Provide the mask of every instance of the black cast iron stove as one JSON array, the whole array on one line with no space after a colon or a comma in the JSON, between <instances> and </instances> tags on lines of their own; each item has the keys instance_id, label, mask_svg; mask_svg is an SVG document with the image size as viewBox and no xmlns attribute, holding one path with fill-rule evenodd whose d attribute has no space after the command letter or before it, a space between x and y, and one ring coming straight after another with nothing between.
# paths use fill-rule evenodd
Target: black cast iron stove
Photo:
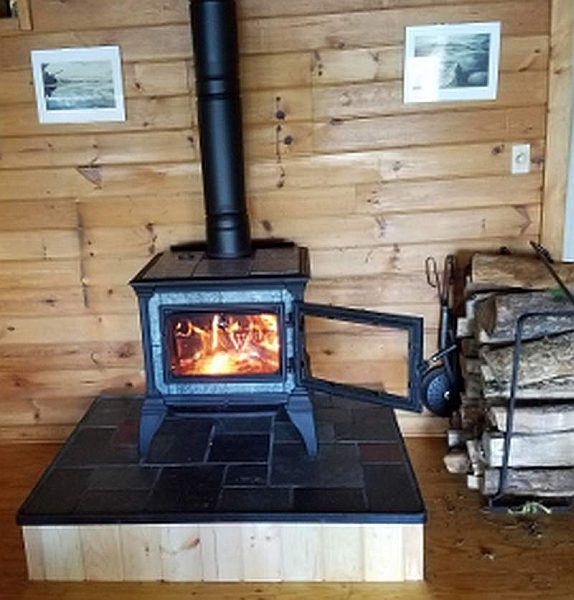
<instances>
[{"instance_id":1,"label":"black cast iron stove","mask_svg":"<svg viewBox=\"0 0 574 600\"><path fill-rule=\"evenodd\" d=\"M147 387L140 428L140 453L146 457L154 435L169 409L181 411L256 410L282 404L303 438L308 454L316 455L317 444L310 392L320 391L412 410L420 410L419 388L422 344L423 319L303 303L304 290L309 277L308 250L291 244L251 244L245 196L236 20L234 0L191 0L191 11L207 234L206 247L176 247L157 256L131 281L139 301ZM305 346L305 321L312 317L404 330L408 333L408 381L403 394L357 387L313 375Z\"/></svg>"}]
</instances>

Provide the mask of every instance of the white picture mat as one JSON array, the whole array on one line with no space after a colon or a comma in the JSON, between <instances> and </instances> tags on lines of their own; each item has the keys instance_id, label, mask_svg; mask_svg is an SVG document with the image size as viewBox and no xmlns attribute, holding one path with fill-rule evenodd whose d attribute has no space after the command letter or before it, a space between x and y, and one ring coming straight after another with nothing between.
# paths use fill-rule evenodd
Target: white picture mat
<instances>
[{"instance_id":1,"label":"white picture mat","mask_svg":"<svg viewBox=\"0 0 574 600\"><path fill-rule=\"evenodd\" d=\"M120 51L118 46L100 46L84 48L69 48L31 51L31 56L38 116L40 123L80 123L114 121L125 121L125 110ZM52 109L48 108L48 98L41 65L61 65L64 70L67 64L70 68L72 63L106 63L110 67L113 90L114 106L109 108L102 108L98 107L90 108Z\"/></svg>"},{"instance_id":2,"label":"white picture mat","mask_svg":"<svg viewBox=\"0 0 574 600\"><path fill-rule=\"evenodd\" d=\"M422 26L409 26L405 30L404 102L432 102L466 100L495 100L497 95L500 52L501 22L489 22L487 23L472 23ZM487 78L487 84L482 86L476 85L461 87L440 87L440 74L442 62L440 56L432 56L416 57L417 46L425 39L444 39L445 45L450 38L469 36L489 35L489 44Z\"/></svg>"}]
</instances>

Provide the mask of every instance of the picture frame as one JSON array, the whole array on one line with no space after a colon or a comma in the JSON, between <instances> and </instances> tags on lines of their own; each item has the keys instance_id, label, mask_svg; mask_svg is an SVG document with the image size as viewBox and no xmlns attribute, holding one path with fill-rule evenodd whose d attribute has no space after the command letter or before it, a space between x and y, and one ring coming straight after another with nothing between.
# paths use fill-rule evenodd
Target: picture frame
<instances>
[{"instance_id":1,"label":"picture frame","mask_svg":"<svg viewBox=\"0 0 574 600\"><path fill-rule=\"evenodd\" d=\"M116 121L125 121L125 109L120 51L119 46L100 46L96 47L52 49L31 51L31 57L38 116L40 123L82 123Z\"/></svg>"},{"instance_id":2,"label":"picture frame","mask_svg":"<svg viewBox=\"0 0 574 600\"><path fill-rule=\"evenodd\" d=\"M497 96L500 52L501 22L484 22L480 23L448 24L421 26L407 26L405 30L404 103L427 102L444 102L478 100L495 100Z\"/></svg>"}]
</instances>

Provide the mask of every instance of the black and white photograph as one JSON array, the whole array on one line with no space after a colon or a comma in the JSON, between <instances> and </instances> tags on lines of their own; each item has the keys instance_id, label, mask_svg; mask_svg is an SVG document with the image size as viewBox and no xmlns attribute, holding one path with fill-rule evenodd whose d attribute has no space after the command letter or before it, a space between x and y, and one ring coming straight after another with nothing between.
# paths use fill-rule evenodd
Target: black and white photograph
<instances>
[{"instance_id":1,"label":"black and white photograph","mask_svg":"<svg viewBox=\"0 0 574 600\"><path fill-rule=\"evenodd\" d=\"M125 121L125 113L119 47L102 47L32 51L32 60L38 115L40 123L66 123L116 121Z\"/></svg>"},{"instance_id":2,"label":"black and white photograph","mask_svg":"<svg viewBox=\"0 0 574 600\"><path fill-rule=\"evenodd\" d=\"M405 41L404 103L470 100L495 100L497 92L500 46L500 22L421 26L406 28Z\"/></svg>"}]
</instances>

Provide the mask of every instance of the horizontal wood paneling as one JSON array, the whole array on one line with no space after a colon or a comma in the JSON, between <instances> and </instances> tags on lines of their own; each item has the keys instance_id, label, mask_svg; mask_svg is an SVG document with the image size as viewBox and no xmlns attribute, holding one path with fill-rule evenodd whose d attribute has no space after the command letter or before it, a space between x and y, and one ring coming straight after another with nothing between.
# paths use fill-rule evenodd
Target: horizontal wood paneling
<instances>
[{"instance_id":1,"label":"horizontal wood paneling","mask_svg":"<svg viewBox=\"0 0 574 600\"><path fill-rule=\"evenodd\" d=\"M426 354L434 351L438 315L435 294L424 282L424 258L456 252L463 263L473 251L509 247L522 250L539 232L544 159L549 36L549 2L539 0L238 0L248 196L253 232L258 238L285 237L310 247L313 276L306 298L313 301L425 316ZM152 255L174 243L204 239L204 218L188 7L187 1L32 0L33 31L0 33L0 384L0 439L45 439L64 435L99 392L136 393L143 385L139 327L135 297L127 283ZM502 20L501 78L497 101L403 105L402 101L403 38L406 25ZM29 55L31 49L119 44L122 56L128 120L124 123L41 125L37 122ZM399 386L404 378L404 349L399 340L352 336L338 327L309 323L309 347L314 364L325 373L355 382L382 381L388 386ZM511 145L517 142L532 143L531 174L510 176ZM443 420L402 414L399 422L408 435L443 431Z\"/></svg>"}]
</instances>

